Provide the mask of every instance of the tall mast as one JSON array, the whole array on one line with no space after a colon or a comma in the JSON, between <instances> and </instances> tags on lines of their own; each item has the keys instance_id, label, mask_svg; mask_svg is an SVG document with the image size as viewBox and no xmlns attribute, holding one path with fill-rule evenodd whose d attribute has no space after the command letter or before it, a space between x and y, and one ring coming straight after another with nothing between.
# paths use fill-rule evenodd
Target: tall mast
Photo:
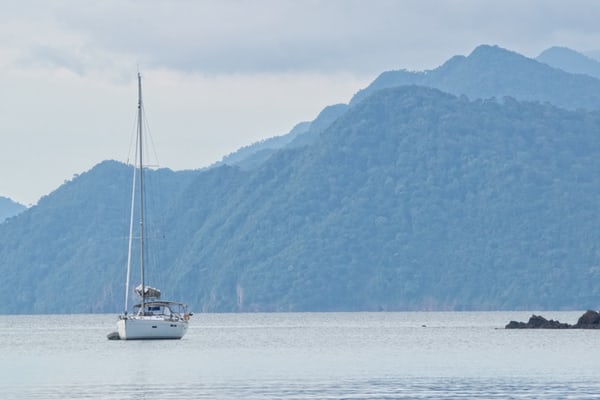
<instances>
[{"instance_id":1,"label":"tall mast","mask_svg":"<svg viewBox=\"0 0 600 400\"><path fill-rule=\"evenodd\" d=\"M130 282L131 272L131 263L133 240L134 215L135 207L135 197L136 181L137 167L135 164L137 161L137 135L136 137L135 154L133 168L133 177L131 199L130 221L129 230L128 250L127 265L126 285L125 296L125 306L124 315L127 315L128 309L129 309L128 304Z\"/></svg>"},{"instance_id":2,"label":"tall mast","mask_svg":"<svg viewBox=\"0 0 600 400\"><path fill-rule=\"evenodd\" d=\"M142 94L141 75L138 71L138 134L139 156L139 168L140 172L139 177L139 188L140 194L139 196L140 200L139 204L140 222L140 257L141 279L142 290L141 311L144 312L145 295L145 278L144 255L144 212L143 189L143 140L142 129L143 123L142 116Z\"/></svg>"}]
</instances>

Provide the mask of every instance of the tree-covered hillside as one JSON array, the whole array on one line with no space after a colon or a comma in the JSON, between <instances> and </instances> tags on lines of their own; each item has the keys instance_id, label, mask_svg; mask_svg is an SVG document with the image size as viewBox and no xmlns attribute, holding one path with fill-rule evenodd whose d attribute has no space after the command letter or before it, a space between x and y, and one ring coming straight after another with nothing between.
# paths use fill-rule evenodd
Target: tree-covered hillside
<instances>
[{"instance_id":1,"label":"tree-covered hillside","mask_svg":"<svg viewBox=\"0 0 600 400\"><path fill-rule=\"evenodd\" d=\"M600 275L600 176L600 113L575 111L511 99L471 101L432 89L413 86L378 91L348 111L321 134L313 145L281 151L250 172L227 166L183 174L161 169L149 173L150 197L158 198L160 229L151 234L151 247L162 250L154 257L163 263L161 269L150 266L148 283L162 288L166 296L188 301L196 311L257 311L456 309L493 309L598 308L600 296L595 284ZM130 168L108 161L74 179L27 211L0 226L0 289L5 296L4 312L61 312L118 311L122 308L129 204Z\"/></svg>"},{"instance_id":2,"label":"tree-covered hillside","mask_svg":"<svg viewBox=\"0 0 600 400\"><path fill-rule=\"evenodd\" d=\"M124 297L125 270L131 199L132 167L112 161L106 161L61 186L58 190L40 200L38 204L0 225L0 290L7 296L3 311L13 313L56 313L113 311L122 304ZM195 172L174 172L167 170L158 170L148 174L149 187L154 191L152 206L159 216L177 194L182 186L186 186Z\"/></svg>"},{"instance_id":3,"label":"tree-covered hillside","mask_svg":"<svg viewBox=\"0 0 600 400\"><path fill-rule=\"evenodd\" d=\"M182 272L178 286L204 310L323 310L580 308L599 305L600 295L593 284L598 277L598 235L600 180L595 172L600 166L599 113L571 112L550 106L513 101L471 101L416 86L377 92L333 124L312 148L282 152L240 182L240 187L227 193L227 201L201 220L203 225L177 265ZM200 198L200 193L189 192L188 199Z\"/></svg>"}]
</instances>

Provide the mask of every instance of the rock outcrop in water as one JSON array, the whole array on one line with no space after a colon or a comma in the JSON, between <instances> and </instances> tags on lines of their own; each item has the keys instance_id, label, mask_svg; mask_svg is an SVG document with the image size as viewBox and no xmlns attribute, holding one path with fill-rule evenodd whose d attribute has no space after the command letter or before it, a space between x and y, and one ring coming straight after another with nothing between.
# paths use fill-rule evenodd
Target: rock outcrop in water
<instances>
[{"instance_id":1,"label":"rock outcrop in water","mask_svg":"<svg viewBox=\"0 0 600 400\"><path fill-rule=\"evenodd\" d=\"M534 315L531 316L528 322L511 321L504 327L507 329L600 329L600 313L588 309L578 320L578 322L574 325L553 320L548 320L542 316Z\"/></svg>"}]
</instances>

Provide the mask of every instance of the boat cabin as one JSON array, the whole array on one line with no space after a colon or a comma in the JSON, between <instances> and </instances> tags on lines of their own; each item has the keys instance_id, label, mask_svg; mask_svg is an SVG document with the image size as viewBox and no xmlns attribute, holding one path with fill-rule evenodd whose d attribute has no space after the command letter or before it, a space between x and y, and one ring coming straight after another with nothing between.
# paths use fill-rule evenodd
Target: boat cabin
<instances>
[{"instance_id":1,"label":"boat cabin","mask_svg":"<svg viewBox=\"0 0 600 400\"><path fill-rule=\"evenodd\" d=\"M185 320L189 319L190 314L187 309L187 305L182 303L166 301L148 301L143 304L143 311L142 308L142 304L135 304L133 311L133 315L140 317L140 316L147 317L155 317L158 319L170 320L175 321L184 319Z\"/></svg>"}]
</instances>

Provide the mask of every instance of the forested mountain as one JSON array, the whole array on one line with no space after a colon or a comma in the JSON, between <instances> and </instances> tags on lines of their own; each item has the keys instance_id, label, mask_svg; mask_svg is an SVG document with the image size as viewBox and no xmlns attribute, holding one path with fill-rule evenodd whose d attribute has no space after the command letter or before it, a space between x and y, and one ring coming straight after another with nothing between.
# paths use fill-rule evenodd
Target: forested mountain
<instances>
[{"instance_id":1,"label":"forested mountain","mask_svg":"<svg viewBox=\"0 0 600 400\"><path fill-rule=\"evenodd\" d=\"M565 47L552 47L542 52L536 59L536 60L547 64L553 67L558 68L571 73L585 74L600 79L600 62L580 53Z\"/></svg>"},{"instance_id":2,"label":"forested mountain","mask_svg":"<svg viewBox=\"0 0 600 400\"><path fill-rule=\"evenodd\" d=\"M8 297L4 312L41 313L60 313L102 311L114 310L116 304L124 299L124 285L131 192L132 168L113 161L106 161L66 183L50 195L43 198L33 207L0 225L0 289ZM198 172L174 172L164 169L148 173L148 185L152 193L152 206L159 217L167 206Z\"/></svg>"},{"instance_id":3,"label":"forested mountain","mask_svg":"<svg viewBox=\"0 0 600 400\"><path fill-rule=\"evenodd\" d=\"M227 194L232 201L211 211L198 241L194 241L180 267L192 265L178 285L209 279L213 284L199 288L193 302L209 310L474 309L572 307L577 308L599 304L600 296L593 284L597 276L600 206L596 201L600 188L600 179L595 173L600 165L600 144L596 137L600 129L599 113L571 112L548 106L510 100L472 102L429 89L406 87L378 92L354 108L323 133L316 145L302 150L282 152L245 179L238 189Z\"/></svg>"},{"instance_id":4,"label":"forested mountain","mask_svg":"<svg viewBox=\"0 0 600 400\"><path fill-rule=\"evenodd\" d=\"M589 111L575 104L590 94L585 86L573 86L570 93L575 102L562 108L542 101L552 83L539 86L535 103L502 96L503 83L482 85L498 89L494 99L471 99L420 86L408 85L374 90L382 82L381 77L348 106L342 105L328 109L321 124L303 125L303 135L313 127L320 129L305 142L293 146L293 140L249 167L223 165L199 171L174 172L169 170L147 170L149 209L149 248L158 250L149 255L148 284L162 288L166 296L187 301L195 311L452 310L507 309L579 309L600 307L600 294L595 285L600 276L600 156L600 111ZM123 307L132 168L109 160L74 178L27 210L0 225L0 290L4 295L3 313L118 312ZM574 82L582 78L488 45L440 67L457 72L445 75L447 87L472 73L471 81L481 83L493 78L499 65L518 80L537 80L540 65L548 71L546 78ZM465 66L483 55L478 68Z\"/></svg>"},{"instance_id":5,"label":"forested mountain","mask_svg":"<svg viewBox=\"0 0 600 400\"><path fill-rule=\"evenodd\" d=\"M171 276L154 271L154 283L167 293L190 302L196 311L253 311L455 309L521 309L597 307L600 295L594 284L599 277L600 225L600 140L600 113L568 110L506 98L501 101L472 101L426 88L413 86L378 91L341 116L319 136L313 145L281 151L250 172L226 166L184 176L168 171L156 171L149 175L160 184L163 262ZM0 226L0 252L3 278L0 289L6 296L5 312L54 312L117 311L122 302L127 205L128 169L110 161L71 181L27 212Z\"/></svg>"},{"instance_id":6,"label":"forested mountain","mask_svg":"<svg viewBox=\"0 0 600 400\"><path fill-rule=\"evenodd\" d=\"M25 206L14 201L8 198L0 196L0 224L6 219L10 217L14 216L25 210L26 208Z\"/></svg>"}]
</instances>

